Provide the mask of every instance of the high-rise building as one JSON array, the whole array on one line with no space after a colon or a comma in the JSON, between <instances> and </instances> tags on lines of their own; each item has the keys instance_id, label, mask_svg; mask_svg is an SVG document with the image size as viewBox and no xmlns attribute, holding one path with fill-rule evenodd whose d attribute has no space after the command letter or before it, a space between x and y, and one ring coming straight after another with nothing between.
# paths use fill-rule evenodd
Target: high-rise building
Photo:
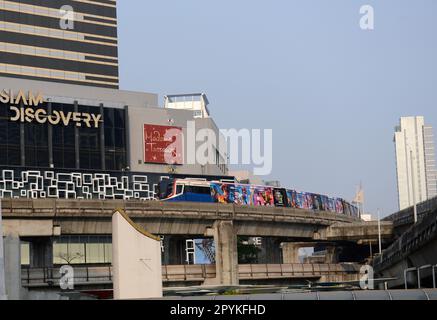
<instances>
[{"instance_id":1,"label":"high-rise building","mask_svg":"<svg viewBox=\"0 0 437 320\"><path fill-rule=\"evenodd\" d=\"M89 0L85 1L71 0L58 1L54 0L0 0L0 76L59 82L73 84L104 87L109 88L118 88L119 81L116 0Z\"/></svg>"},{"instance_id":2,"label":"high-rise building","mask_svg":"<svg viewBox=\"0 0 437 320\"><path fill-rule=\"evenodd\" d=\"M428 199L437 196L437 173L435 163L435 154L432 127L425 125L424 117L419 116L417 117L402 117L400 120L400 125L396 127L396 130L394 139L396 151L397 173L399 204L400 211L401 210L414 205L414 204Z\"/></svg>"}]
</instances>

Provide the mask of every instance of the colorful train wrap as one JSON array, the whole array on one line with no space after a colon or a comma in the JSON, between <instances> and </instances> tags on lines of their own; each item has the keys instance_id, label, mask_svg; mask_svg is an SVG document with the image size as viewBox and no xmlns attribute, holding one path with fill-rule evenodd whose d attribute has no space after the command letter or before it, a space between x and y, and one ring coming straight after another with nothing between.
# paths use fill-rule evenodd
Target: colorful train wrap
<instances>
[{"instance_id":1,"label":"colorful train wrap","mask_svg":"<svg viewBox=\"0 0 437 320\"><path fill-rule=\"evenodd\" d=\"M208 181L200 179L170 179L162 182L159 187L159 198L161 201L184 202L207 202L254 206L265 206L286 207L309 210L330 212L347 215L358 218L359 214L357 207L340 198L333 198L323 195L305 192L299 192L295 190L265 186L251 185L220 181Z\"/></svg>"}]
</instances>

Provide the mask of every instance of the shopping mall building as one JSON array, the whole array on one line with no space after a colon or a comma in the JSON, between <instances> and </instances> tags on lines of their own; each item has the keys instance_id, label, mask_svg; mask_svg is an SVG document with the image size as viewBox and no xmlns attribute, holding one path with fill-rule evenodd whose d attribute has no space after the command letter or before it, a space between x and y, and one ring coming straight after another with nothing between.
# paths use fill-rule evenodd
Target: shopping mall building
<instances>
[{"instance_id":1,"label":"shopping mall building","mask_svg":"<svg viewBox=\"0 0 437 320\"><path fill-rule=\"evenodd\" d=\"M134 199L149 200L155 197L156 187L161 179L170 175L194 175L223 176L227 175L226 150L220 150L218 142L213 153L213 161L204 165L196 163L187 163L187 154L182 149L188 147L190 135L188 127L197 131L207 128L220 135L216 125L208 113L206 95L200 94L166 96L165 107L158 107L158 98L156 94L122 91L122 90L56 83L6 77L0 77L0 129L0 197L91 199ZM176 146L181 149L171 162L164 158L167 151L179 138L184 142ZM167 138L165 133L172 133ZM180 107L180 99L184 106Z\"/></svg>"}]
</instances>

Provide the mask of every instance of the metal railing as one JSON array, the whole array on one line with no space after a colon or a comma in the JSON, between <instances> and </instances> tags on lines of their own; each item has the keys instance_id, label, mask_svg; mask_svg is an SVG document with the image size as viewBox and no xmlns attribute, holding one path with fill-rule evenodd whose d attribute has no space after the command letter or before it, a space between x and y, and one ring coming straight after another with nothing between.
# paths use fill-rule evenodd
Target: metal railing
<instances>
[{"instance_id":1,"label":"metal railing","mask_svg":"<svg viewBox=\"0 0 437 320\"><path fill-rule=\"evenodd\" d=\"M421 290L422 284L422 271L431 269L432 273L432 278L433 288L437 290L436 283L436 277L437 265L425 265L417 268L415 267L409 268L404 270L404 285L406 290L408 290L408 274L412 273L413 271L416 275L417 279L417 288Z\"/></svg>"},{"instance_id":2,"label":"metal railing","mask_svg":"<svg viewBox=\"0 0 437 320\"><path fill-rule=\"evenodd\" d=\"M437 237L437 210L434 210L432 214L427 215L407 231L388 248L384 250L382 254L374 259L374 268L380 270L402 259L412 253L418 250L426 243L433 240Z\"/></svg>"},{"instance_id":3,"label":"metal railing","mask_svg":"<svg viewBox=\"0 0 437 320\"><path fill-rule=\"evenodd\" d=\"M49 267L51 268L22 268L21 274L22 284L27 286L36 285L46 285L50 286L59 284L62 277L62 275L59 268ZM99 267L74 267L74 279L76 284L101 283L112 283L112 267L108 266L101 266Z\"/></svg>"},{"instance_id":4,"label":"metal railing","mask_svg":"<svg viewBox=\"0 0 437 320\"><path fill-rule=\"evenodd\" d=\"M309 278L343 275L353 277L359 274L360 266L353 264L297 264L251 264L238 266L239 279L243 280ZM162 268L162 274L163 282L200 282L216 277L216 269L215 265L164 265ZM49 268L22 268L22 282L23 286L54 286L58 285L61 279L60 269L55 267ZM76 285L112 284L112 266L86 267L80 266L74 267L74 281Z\"/></svg>"}]
</instances>

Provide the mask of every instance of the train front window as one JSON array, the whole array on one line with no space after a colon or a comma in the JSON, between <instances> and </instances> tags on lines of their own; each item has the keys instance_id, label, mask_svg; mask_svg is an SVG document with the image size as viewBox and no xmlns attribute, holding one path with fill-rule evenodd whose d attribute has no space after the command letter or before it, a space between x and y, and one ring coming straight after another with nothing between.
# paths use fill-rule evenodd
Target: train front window
<instances>
[{"instance_id":1,"label":"train front window","mask_svg":"<svg viewBox=\"0 0 437 320\"><path fill-rule=\"evenodd\" d=\"M166 180L163 180L159 183L157 192L158 194L159 199L165 199L169 197L173 194L173 181L168 179L164 179Z\"/></svg>"},{"instance_id":2,"label":"train front window","mask_svg":"<svg viewBox=\"0 0 437 320\"><path fill-rule=\"evenodd\" d=\"M188 193L202 194L206 194L210 195L211 192L209 187L191 186L187 186L185 190L187 194Z\"/></svg>"},{"instance_id":3,"label":"train front window","mask_svg":"<svg viewBox=\"0 0 437 320\"><path fill-rule=\"evenodd\" d=\"M182 194L183 192L183 185L176 185L176 195Z\"/></svg>"}]
</instances>

